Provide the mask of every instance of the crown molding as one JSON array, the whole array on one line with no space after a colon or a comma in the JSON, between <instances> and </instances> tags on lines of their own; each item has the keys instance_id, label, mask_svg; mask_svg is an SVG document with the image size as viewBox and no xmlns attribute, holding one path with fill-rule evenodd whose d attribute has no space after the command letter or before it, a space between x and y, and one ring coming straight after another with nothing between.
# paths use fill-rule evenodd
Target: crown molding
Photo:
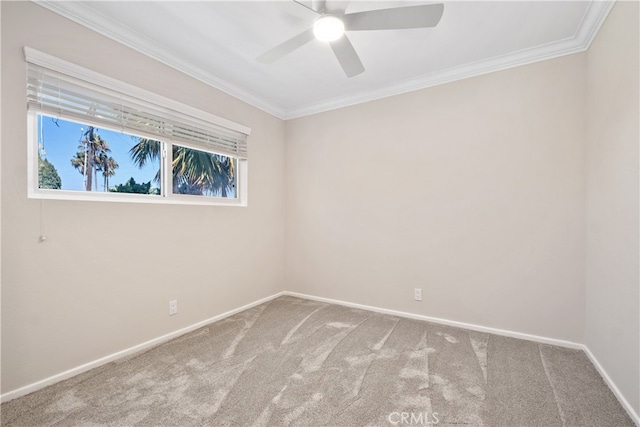
<instances>
[{"instance_id":1,"label":"crown molding","mask_svg":"<svg viewBox=\"0 0 640 427\"><path fill-rule=\"evenodd\" d=\"M574 37L547 44L472 63L407 80L380 89L357 95L345 96L307 105L287 112L283 119L287 120L306 116L397 95L486 74L533 63L581 52L588 50L597 33L617 0L607 1L596 1L591 2Z\"/></svg>"},{"instance_id":2,"label":"crown molding","mask_svg":"<svg viewBox=\"0 0 640 427\"><path fill-rule=\"evenodd\" d=\"M132 31L127 27L105 15L97 14L82 2L59 2L52 0L31 0L37 4L173 68L283 120L293 119L431 87L464 79L585 51L589 48L596 35L616 1L593 0L590 4L575 35L567 39L452 68L390 85L386 87L354 95L349 95L306 105L288 110L278 106L204 70L165 52L152 41Z\"/></svg>"},{"instance_id":3,"label":"crown molding","mask_svg":"<svg viewBox=\"0 0 640 427\"><path fill-rule=\"evenodd\" d=\"M31 0L33 2L57 14L75 22L164 64L219 90L281 119L285 116L285 111L273 104L252 94L205 70L170 54L160 48L151 40L131 30L127 27L107 16L87 7L84 2L77 1Z\"/></svg>"}]
</instances>

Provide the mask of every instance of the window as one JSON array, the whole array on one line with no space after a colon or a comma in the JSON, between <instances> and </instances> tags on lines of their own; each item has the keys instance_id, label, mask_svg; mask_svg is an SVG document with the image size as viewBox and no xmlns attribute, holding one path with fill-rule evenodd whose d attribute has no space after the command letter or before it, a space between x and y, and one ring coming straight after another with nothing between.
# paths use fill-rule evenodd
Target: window
<instances>
[{"instance_id":1,"label":"window","mask_svg":"<svg viewBox=\"0 0 640 427\"><path fill-rule=\"evenodd\" d=\"M86 200L130 201L134 202L247 205L247 139L250 129L82 68L29 48L25 48L28 70L27 93L29 133L29 197Z\"/></svg>"}]
</instances>

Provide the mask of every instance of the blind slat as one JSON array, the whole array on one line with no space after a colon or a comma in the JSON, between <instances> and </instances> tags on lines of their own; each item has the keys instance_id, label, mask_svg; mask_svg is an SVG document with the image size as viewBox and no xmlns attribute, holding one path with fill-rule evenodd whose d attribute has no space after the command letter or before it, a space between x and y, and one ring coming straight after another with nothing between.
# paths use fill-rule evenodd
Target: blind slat
<instances>
[{"instance_id":1,"label":"blind slat","mask_svg":"<svg viewBox=\"0 0 640 427\"><path fill-rule=\"evenodd\" d=\"M242 159L248 159L248 147L246 134L192 116L151 104L143 100L139 100L125 94L50 69L33 63L28 62L27 79L27 96L28 108L48 115L72 118L84 124L100 125L114 129L170 141L178 143L182 142L198 146L217 153Z\"/></svg>"}]
</instances>

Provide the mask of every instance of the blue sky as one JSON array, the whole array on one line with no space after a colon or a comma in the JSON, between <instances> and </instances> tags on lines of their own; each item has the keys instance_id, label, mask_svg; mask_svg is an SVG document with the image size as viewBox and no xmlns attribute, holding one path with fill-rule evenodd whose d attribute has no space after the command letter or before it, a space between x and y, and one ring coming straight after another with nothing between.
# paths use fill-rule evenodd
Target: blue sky
<instances>
[{"instance_id":1,"label":"blue sky","mask_svg":"<svg viewBox=\"0 0 640 427\"><path fill-rule=\"evenodd\" d=\"M54 165L62 181L62 190L84 190L83 177L81 173L71 165L71 158L75 157L83 132L89 128L85 125L59 119L55 119L45 116L41 116L38 129L39 135L39 143L44 144L45 158ZM103 140L107 141L111 150L110 155L120 164L115 174L109 178L109 188L123 183L132 177L139 183L152 181L152 187L158 187L159 183L154 183L153 180L159 168L159 160L141 170L131 162L129 151L138 141L129 135L100 128L97 128L97 132ZM103 191L103 177L99 172L98 177L98 191Z\"/></svg>"}]
</instances>

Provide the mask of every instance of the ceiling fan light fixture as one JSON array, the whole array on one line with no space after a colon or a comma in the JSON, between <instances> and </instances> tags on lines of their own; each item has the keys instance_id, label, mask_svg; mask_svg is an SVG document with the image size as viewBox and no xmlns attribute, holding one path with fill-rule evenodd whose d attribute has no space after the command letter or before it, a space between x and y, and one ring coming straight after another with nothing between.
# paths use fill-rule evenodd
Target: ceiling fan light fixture
<instances>
[{"instance_id":1,"label":"ceiling fan light fixture","mask_svg":"<svg viewBox=\"0 0 640 427\"><path fill-rule=\"evenodd\" d=\"M325 15L316 20L314 24L313 31L316 38L321 41L330 42L339 39L344 33L344 24L341 19L330 15Z\"/></svg>"}]
</instances>

